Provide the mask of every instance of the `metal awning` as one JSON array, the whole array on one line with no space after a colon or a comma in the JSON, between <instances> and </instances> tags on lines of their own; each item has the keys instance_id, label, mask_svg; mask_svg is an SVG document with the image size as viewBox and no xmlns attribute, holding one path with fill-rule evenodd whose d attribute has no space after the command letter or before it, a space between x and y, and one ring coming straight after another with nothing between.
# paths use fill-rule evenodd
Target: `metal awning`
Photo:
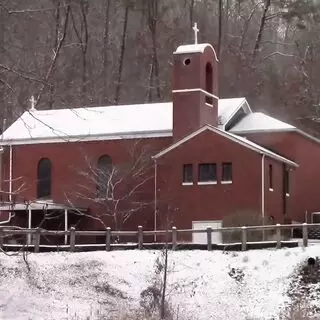
<instances>
[{"instance_id":1,"label":"metal awning","mask_svg":"<svg viewBox=\"0 0 320 320\"><path fill-rule=\"evenodd\" d=\"M5 202L0 204L0 210L5 211L10 211L14 210L14 211L35 210L85 210L87 209L77 207L73 207L68 205L56 203L50 200L36 200L36 201L16 203L13 204L9 202Z\"/></svg>"}]
</instances>

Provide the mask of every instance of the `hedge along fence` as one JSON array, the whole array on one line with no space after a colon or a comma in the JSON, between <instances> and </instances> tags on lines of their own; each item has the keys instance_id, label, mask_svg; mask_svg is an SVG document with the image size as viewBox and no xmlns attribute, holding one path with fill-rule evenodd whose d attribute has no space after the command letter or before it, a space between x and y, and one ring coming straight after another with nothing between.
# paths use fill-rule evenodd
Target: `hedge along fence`
<instances>
[{"instance_id":1,"label":"hedge along fence","mask_svg":"<svg viewBox=\"0 0 320 320\"><path fill-rule=\"evenodd\" d=\"M222 226L227 228L234 227L251 226L255 226L274 225L273 221L270 216L266 214L263 218L261 214L249 209L245 210L238 211L232 214L225 216L222 221ZM247 235L247 242L253 242L269 240L275 240L275 229L262 230L248 230ZM224 243L234 243L241 242L241 237L242 237L240 229L237 229L232 232L223 232L222 237ZM289 238L287 232L291 230L282 231L282 239Z\"/></svg>"},{"instance_id":2,"label":"hedge along fence","mask_svg":"<svg viewBox=\"0 0 320 320\"><path fill-rule=\"evenodd\" d=\"M188 249L207 249L205 250L222 249L233 245L238 246L240 250L244 251L251 248L253 244L261 243L260 248L265 247L271 247L275 246L278 249L289 242L283 241L281 235L284 230L301 229L303 237L303 246L308 247L308 230L316 228L320 228L320 223L314 224L302 223L304 224L297 224L254 226L249 226L222 228L191 229L181 229L179 230L175 227L169 230L147 231L140 225L136 231L112 231L110 227L103 231L82 231L71 228L67 231L60 231L46 230L38 228L34 229L13 229L6 227L0 227L0 247L4 249L17 248L33 248L34 252L39 252L40 248L44 247L59 250L59 249L73 251L78 251L86 247L86 245L80 244L76 245L76 239L83 236L105 236L105 244L87 245L87 248L97 246L101 249L108 251L119 248L126 249L160 248L166 245L175 251L178 247ZM223 234L233 232L237 232L241 234L241 242L234 244L214 244L212 241L212 234L219 231ZM261 242L252 242L248 241L248 234L253 231L258 232L273 231L275 236L273 241ZM184 243L178 242L178 235L191 234L201 233L206 235L206 244ZM64 236L68 236L68 244L64 245L41 245L41 237L48 235L59 237ZM25 245L12 245L4 243L7 237L11 236L19 235L33 240ZM121 237L122 239L126 237L135 237L138 242L132 243L116 244L112 243L112 238ZM146 236L156 236L154 235L169 239L165 242L159 243L147 243L143 241Z\"/></svg>"}]
</instances>

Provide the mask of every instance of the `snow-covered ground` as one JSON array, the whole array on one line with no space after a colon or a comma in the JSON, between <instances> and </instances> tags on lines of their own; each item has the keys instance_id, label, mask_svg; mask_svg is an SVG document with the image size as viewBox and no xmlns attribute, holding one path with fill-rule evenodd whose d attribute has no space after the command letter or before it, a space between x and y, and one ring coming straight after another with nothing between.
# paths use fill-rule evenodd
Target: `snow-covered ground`
<instances>
[{"instance_id":1,"label":"snow-covered ground","mask_svg":"<svg viewBox=\"0 0 320 320\"><path fill-rule=\"evenodd\" d=\"M30 271L27 271L26 265L21 255L15 256L0 255L0 319L31 320L72 319L98 319L97 313L106 315L132 309L139 309L140 293L152 284L155 273L155 262L162 254L158 251L135 251L128 251L73 253L51 253L29 254L27 258L30 266ZM280 309L288 302L287 292L291 276L297 266L307 258L319 255L319 246L311 246L306 249L300 248L273 250L254 250L246 252L193 251L169 252L168 288L167 293L174 311L179 313L179 319L207 320L212 319L222 320L237 319L276 319ZM239 277L243 280L239 281L229 275L232 268L240 270Z\"/></svg>"}]
</instances>

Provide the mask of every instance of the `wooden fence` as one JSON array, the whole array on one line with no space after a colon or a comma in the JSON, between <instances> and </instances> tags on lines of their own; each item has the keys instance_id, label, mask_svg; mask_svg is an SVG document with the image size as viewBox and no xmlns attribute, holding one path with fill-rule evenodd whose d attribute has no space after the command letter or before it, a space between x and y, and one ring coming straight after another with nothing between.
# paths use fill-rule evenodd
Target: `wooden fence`
<instances>
[{"instance_id":1,"label":"wooden fence","mask_svg":"<svg viewBox=\"0 0 320 320\"><path fill-rule=\"evenodd\" d=\"M198 233L202 233L206 234L206 244L201 244L209 251L215 249L216 244L212 244L212 233L221 232L222 234L235 231L241 234L241 241L235 244L240 245L240 250L244 251L248 250L248 246L254 242L247 241L249 231L260 231L263 233L268 230L274 232L274 241L267 241L271 246L275 246L278 250L283 244L291 241L282 241L282 234L283 230L301 229L302 233L302 243L304 247L308 247L308 232L312 229L320 229L320 223L314 224L302 223L304 224L297 224L254 226L233 227L221 228L194 229L181 229L179 230L175 227L169 230L148 231L139 226L136 231L112 231L110 227L103 231L82 231L71 228L67 231L60 231L46 230L38 228L34 229L19 229L12 227L0 227L0 248L11 248L5 241L8 236L25 236L30 242L24 245L20 245L20 247L33 248L34 252L39 252L41 247L45 247L41 242L41 236L54 236L52 237L63 236L68 237L69 243L65 245L52 245L51 247L58 249L67 249L72 252L76 251L76 247L80 247L85 245L76 244L76 237L91 236L101 236L105 237L105 243L99 246L107 251L109 251L118 245L112 243L112 237L133 237L137 239L137 243L132 245L128 244L123 245L136 248L140 250L149 246L144 241L144 237L149 236L161 236L166 238L167 240L161 243L162 246L168 244L172 250L176 250L178 246L184 245L187 242L178 242L178 235L188 235ZM224 247L234 245L234 244L219 244ZM31 244L30 238L34 238ZM10 245L13 247L18 245ZM196 248L191 246L190 248Z\"/></svg>"}]
</instances>

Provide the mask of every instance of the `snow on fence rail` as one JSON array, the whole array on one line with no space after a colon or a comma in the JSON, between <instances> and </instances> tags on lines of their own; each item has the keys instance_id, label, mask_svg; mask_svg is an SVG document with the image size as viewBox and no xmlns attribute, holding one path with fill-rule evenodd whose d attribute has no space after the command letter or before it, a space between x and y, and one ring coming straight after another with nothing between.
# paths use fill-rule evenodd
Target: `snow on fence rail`
<instances>
[{"instance_id":1,"label":"snow on fence rail","mask_svg":"<svg viewBox=\"0 0 320 320\"><path fill-rule=\"evenodd\" d=\"M112 231L109 227L104 231L85 231L77 230L72 226L69 231L47 230L39 228L31 229L15 229L15 227L0 227L0 248L5 247L4 239L8 236L13 236L17 235L26 236L28 244L23 246L34 247L34 252L39 252L41 246L41 236L64 236L69 238L69 244L63 245L54 245L53 247L57 248L68 247L71 252L75 251L76 246L82 246L80 245L76 245L76 236L105 236L105 243L103 245L107 251L111 251L112 241L111 242L112 237L119 237L132 236L137 237L137 248L141 250L144 246L144 236L164 236L168 239L165 243L169 243L174 251L180 243L178 241L178 234L184 234L205 233L207 240L206 246L209 251L213 249L212 237L212 233L217 232L223 233L236 231L241 232L241 250L246 251L249 244L253 242L247 242L248 231L262 231L271 230L275 231L275 236L276 248L280 250L282 242L281 231L287 229L291 230L296 229L302 229L302 242L304 247L308 247L308 234L309 228L320 228L320 223L314 223L312 224L305 223L301 224L284 224L253 226L231 227L216 228L208 227L205 229L178 229L175 227L169 230L162 230L150 231L144 230L140 225L136 231ZM32 235L34 238L33 244L29 243Z\"/></svg>"}]
</instances>

